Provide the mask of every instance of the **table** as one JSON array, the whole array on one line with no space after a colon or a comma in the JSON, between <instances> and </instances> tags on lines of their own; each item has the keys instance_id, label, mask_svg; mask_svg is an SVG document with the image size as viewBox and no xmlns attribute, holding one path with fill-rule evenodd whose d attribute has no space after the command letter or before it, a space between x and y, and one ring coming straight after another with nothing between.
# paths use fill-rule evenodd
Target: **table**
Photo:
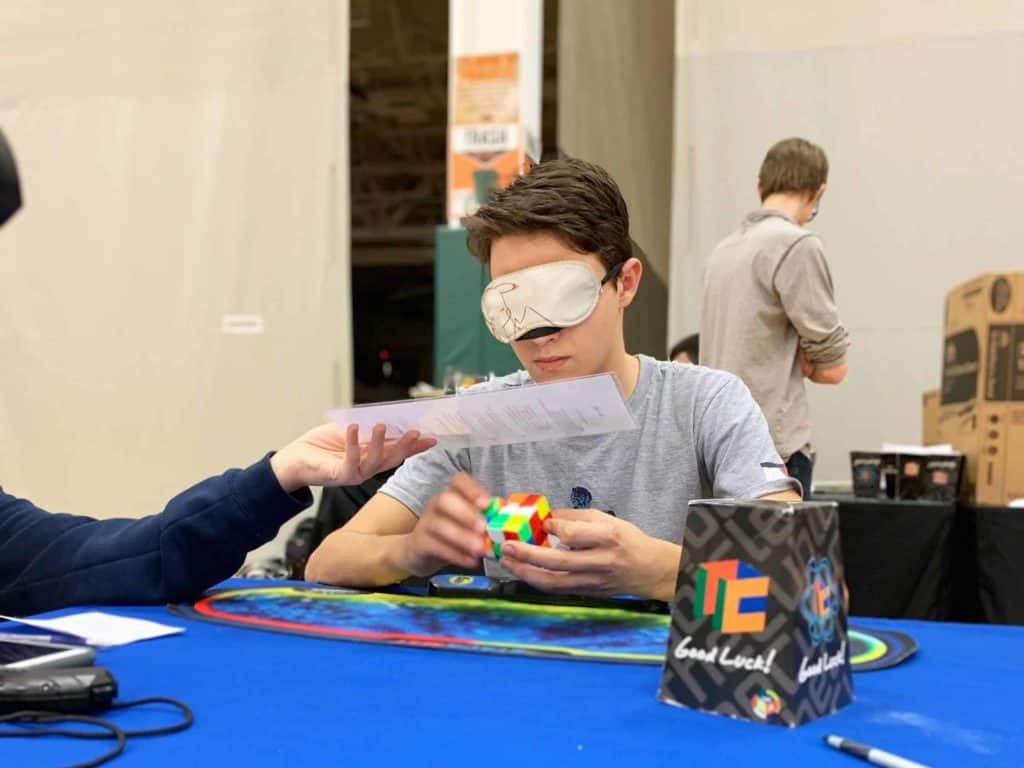
<instances>
[{"instance_id":1,"label":"table","mask_svg":"<svg viewBox=\"0 0 1024 768\"><path fill-rule=\"evenodd\" d=\"M982 622L1024 625L1024 509L934 502L862 498L846 495L816 496L814 500L838 502L842 545L853 614L863 616Z\"/></svg>"},{"instance_id":2,"label":"table","mask_svg":"<svg viewBox=\"0 0 1024 768\"><path fill-rule=\"evenodd\" d=\"M660 704L655 698L660 672L658 667L495 656L313 639L182 620L160 607L118 607L104 610L188 627L182 635L101 651L98 659L119 679L122 699L158 694L179 698L195 709L196 725L182 734L132 742L113 766L434 766L478 768L560 766L865 766L822 745L821 736L831 732L877 745L934 766L1019 766L1024 763L1024 719L1020 714L1020 691L1024 682L1024 628L907 621L860 620L868 626L896 628L913 634L922 646L916 658L896 669L855 675L857 702L837 714L793 730L717 717ZM106 744L50 740L0 741L0 758L4 765L58 766L100 754ZM119 712L111 718L124 726L143 727L161 723L159 712ZM233 581L225 586L260 586L257 581Z\"/></svg>"},{"instance_id":3,"label":"table","mask_svg":"<svg viewBox=\"0 0 1024 768\"><path fill-rule=\"evenodd\" d=\"M969 543L974 546L974 571L972 575L976 579L979 604L980 620L996 623L1024 624L1024 509L980 506L966 509L973 518L973 539Z\"/></svg>"},{"instance_id":4,"label":"table","mask_svg":"<svg viewBox=\"0 0 1024 768\"><path fill-rule=\"evenodd\" d=\"M957 542L965 542L955 504L923 501L902 501L836 496L814 500L833 500L839 503L840 531L846 577L851 596L851 613L860 616L945 620L959 619L957 602L963 597L954 590L961 582L953 577L966 559L958 556Z\"/></svg>"}]
</instances>

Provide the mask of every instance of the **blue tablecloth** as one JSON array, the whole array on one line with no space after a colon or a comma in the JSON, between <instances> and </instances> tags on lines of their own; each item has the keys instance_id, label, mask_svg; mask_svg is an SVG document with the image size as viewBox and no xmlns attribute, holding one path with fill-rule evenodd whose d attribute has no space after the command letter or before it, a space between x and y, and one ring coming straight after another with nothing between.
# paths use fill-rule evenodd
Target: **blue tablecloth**
<instances>
[{"instance_id":1,"label":"blue tablecloth","mask_svg":"<svg viewBox=\"0 0 1024 768\"><path fill-rule=\"evenodd\" d=\"M184 620L159 607L120 607L101 610L187 627L185 634L101 651L98 659L118 678L122 699L156 695L179 698L195 709L196 723L190 730L172 736L132 741L114 765L349 766L438 766L471 768L565 766L856 766L865 764L823 746L822 734L833 733L872 744L933 766L1024 766L1024 628L860 619L860 624L907 631L921 643L917 657L895 669L855 675L856 702L837 714L792 730L672 708L655 700L660 671L657 667L522 658L366 644L291 636ZM50 739L0 741L0 765L62 766L98 755L110 744ZM110 716L125 727L149 727L177 716L155 708Z\"/></svg>"}]
</instances>

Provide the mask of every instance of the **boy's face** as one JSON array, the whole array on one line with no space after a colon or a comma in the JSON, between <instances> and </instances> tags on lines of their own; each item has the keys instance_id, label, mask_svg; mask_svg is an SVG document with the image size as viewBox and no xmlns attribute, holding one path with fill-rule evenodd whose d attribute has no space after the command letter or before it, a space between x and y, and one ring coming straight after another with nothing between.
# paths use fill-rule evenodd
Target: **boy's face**
<instances>
[{"instance_id":1,"label":"boy's face","mask_svg":"<svg viewBox=\"0 0 1024 768\"><path fill-rule=\"evenodd\" d=\"M622 313L635 294L643 266L634 257L626 262L618 279L611 280L602 287L595 309L583 322L540 338L511 342L513 349L523 366L535 381L542 382L587 375L614 370L615 357L624 353L622 338ZM556 236L546 233L502 236L492 243L490 251L490 269L492 280L516 271L549 263L570 260L585 263L600 281L608 271L595 255L578 253L561 242Z\"/></svg>"}]
</instances>

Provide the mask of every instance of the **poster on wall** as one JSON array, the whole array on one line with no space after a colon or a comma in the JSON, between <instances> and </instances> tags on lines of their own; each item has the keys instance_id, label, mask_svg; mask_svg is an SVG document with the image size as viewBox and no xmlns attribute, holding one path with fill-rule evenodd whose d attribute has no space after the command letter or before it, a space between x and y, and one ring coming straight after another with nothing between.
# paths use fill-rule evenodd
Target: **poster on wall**
<instances>
[{"instance_id":1,"label":"poster on wall","mask_svg":"<svg viewBox=\"0 0 1024 768\"><path fill-rule=\"evenodd\" d=\"M450 226L458 226L461 218L474 212L486 198L491 189L507 186L524 168L525 154L520 112L519 54L514 52L477 55L462 55L454 57L453 72L452 103L450 109L448 178L448 217Z\"/></svg>"}]
</instances>

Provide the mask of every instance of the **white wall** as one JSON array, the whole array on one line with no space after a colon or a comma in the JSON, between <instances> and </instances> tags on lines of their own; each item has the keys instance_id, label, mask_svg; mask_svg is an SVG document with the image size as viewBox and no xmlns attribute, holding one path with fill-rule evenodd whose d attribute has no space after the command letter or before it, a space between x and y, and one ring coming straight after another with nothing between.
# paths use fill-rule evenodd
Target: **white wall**
<instances>
[{"instance_id":1,"label":"white wall","mask_svg":"<svg viewBox=\"0 0 1024 768\"><path fill-rule=\"evenodd\" d=\"M601 164L618 183L629 207L631 234L645 252L653 270L652 280L665 280L668 270L671 189L672 115L673 93L672 46L674 8L671 0L645 0L629 3L613 0L560 0L559 51L558 141L560 149L570 155Z\"/></svg>"},{"instance_id":2,"label":"white wall","mask_svg":"<svg viewBox=\"0 0 1024 768\"><path fill-rule=\"evenodd\" d=\"M0 233L0 484L48 508L102 516L133 516L158 510L171 495L207 474L253 461L321 420L326 409L351 400L351 351L348 286L348 0L253 0L247 3L103 2L9 0L0 5L0 123L13 145L22 176L25 207ZM235 313L261 315L266 332L259 335L222 334L222 316Z\"/></svg>"},{"instance_id":3,"label":"white wall","mask_svg":"<svg viewBox=\"0 0 1024 768\"><path fill-rule=\"evenodd\" d=\"M920 437L920 392L939 385L943 295L955 284L981 271L1024 267L1018 197L1024 185L1024 101L1018 79L1024 68L1024 3L903 0L898 3L794 0L770 4L752 0L677 0L675 133L670 321L670 339L698 329L701 273L715 243L735 228L745 212L758 206L754 182L764 151L777 139L799 134L823 145L831 163L829 189L813 227L824 238L842 315L853 337L848 378L839 388L810 387L819 463L815 478L849 480L848 450L877 448L883 440L917 442Z\"/></svg>"}]
</instances>

